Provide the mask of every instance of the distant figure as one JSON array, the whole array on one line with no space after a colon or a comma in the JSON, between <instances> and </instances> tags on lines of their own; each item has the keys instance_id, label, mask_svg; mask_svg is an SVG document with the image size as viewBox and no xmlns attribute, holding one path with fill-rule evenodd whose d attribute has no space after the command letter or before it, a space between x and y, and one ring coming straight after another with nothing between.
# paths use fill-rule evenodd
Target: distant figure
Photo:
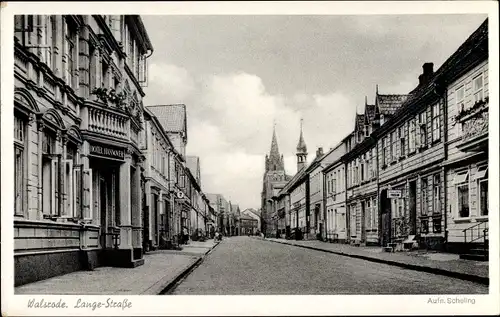
<instances>
[{"instance_id":1,"label":"distant figure","mask_svg":"<svg viewBox=\"0 0 500 317\"><path fill-rule=\"evenodd\" d=\"M184 244L187 244L189 239L187 228L184 227L183 230L183 236Z\"/></svg>"}]
</instances>

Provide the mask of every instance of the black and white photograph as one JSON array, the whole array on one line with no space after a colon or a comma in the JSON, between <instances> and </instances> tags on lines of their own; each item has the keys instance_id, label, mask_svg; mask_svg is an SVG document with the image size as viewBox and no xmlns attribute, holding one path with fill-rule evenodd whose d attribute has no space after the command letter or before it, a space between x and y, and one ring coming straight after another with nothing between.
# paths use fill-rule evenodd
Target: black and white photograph
<instances>
[{"instance_id":1,"label":"black and white photograph","mask_svg":"<svg viewBox=\"0 0 500 317\"><path fill-rule=\"evenodd\" d=\"M1 206L2 223L2 315L271 315L405 314L499 314L498 83L498 3L490 1L370 2L282 2L143 2L72 3L52 2L2 4Z\"/></svg>"}]
</instances>

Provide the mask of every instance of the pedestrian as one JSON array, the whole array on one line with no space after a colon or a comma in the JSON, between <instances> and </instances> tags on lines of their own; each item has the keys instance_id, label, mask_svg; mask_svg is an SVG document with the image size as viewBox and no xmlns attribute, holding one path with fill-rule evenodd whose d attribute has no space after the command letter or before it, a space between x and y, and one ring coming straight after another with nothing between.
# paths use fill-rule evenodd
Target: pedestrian
<instances>
[{"instance_id":1,"label":"pedestrian","mask_svg":"<svg viewBox=\"0 0 500 317\"><path fill-rule=\"evenodd\" d=\"M189 239L188 234L187 228L185 227L184 226L183 231L184 244L187 244Z\"/></svg>"}]
</instances>

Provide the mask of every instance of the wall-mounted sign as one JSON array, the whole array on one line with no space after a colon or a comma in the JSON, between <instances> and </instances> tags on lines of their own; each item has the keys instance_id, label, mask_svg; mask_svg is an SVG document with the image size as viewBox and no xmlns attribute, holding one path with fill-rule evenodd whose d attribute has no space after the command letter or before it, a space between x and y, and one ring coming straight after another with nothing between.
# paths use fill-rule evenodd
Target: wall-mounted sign
<instances>
[{"instance_id":1,"label":"wall-mounted sign","mask_svg":"<svg viewBox=\"0 0 500 317\"><path fill-rule=\"evenodd\" d=\"M402 195L401 190L388 190L387 193L387 197L390 198L394 199L395 198L401 198Z\"/></svg>"},{"instance_id":2,"label":"wall-mounted sign","mask_svg":"<svg viewBox=\"0 0 500 317\"><path fill-rule=\"evenodd\" d=\"M180 191L179 190L176 194L176 197L179 199L183 199L185 197L184 192Z\"/></svg>"},{"instance_id":3,"label":"wall-mounted sign","mask_svg":"<svg viewBox=\"0 0 500 317\"><path fill-rule=\"evenodd\" d=\"M119 148L101 145L94 144L90 144L90 154L93 155L103 156L113 158L124 159L125 157L125 151L123 148Z\"/></svg>"}]
</instances>

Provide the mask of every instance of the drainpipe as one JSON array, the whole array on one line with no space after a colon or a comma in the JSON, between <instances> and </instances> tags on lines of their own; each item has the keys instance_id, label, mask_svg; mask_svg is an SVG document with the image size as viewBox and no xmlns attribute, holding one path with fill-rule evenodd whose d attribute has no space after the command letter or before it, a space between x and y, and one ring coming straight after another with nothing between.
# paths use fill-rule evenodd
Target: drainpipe
<instances>
[{"instance_id":1,"label":"drainpipe","mask_svg":"<svg viewBox=\"0 0 500 317\"><path fill-rule=\"evenodd\" d=\"M325 233L325 238L328 243L328 221L327 217L326 200L326 189L325 191L326 185L326 178L324 172L324 171L321 172L322 182L322 187L323 209Z\"/></svg>"},{"instance_id":2,"label":"drainpipe","mask_svg":"<svg viewBox=\"0 0 500 317\"><path fill-rule=\"evenodd\" d=\"M442 112L443 116L443 123L442 127L443 135L443 143L444 161L448 160L448 144L447 146L448 138L447 132L448 130L448 116L447 118L448 113L447 108L448 101L447 94L449 89L445 88L443 93L442 100L443 108ZM443 214L444 220L444 239L445 249L449 248L448 247L448 228L447 224L448 212L447 187L447 175L445 166L443 166L442 169L443 176L443 180L442 184L444 197L444 210ZM435 91L438 89L434 89L434 93L439 96L439 91Z\"/></svg>"}]
</instances>

